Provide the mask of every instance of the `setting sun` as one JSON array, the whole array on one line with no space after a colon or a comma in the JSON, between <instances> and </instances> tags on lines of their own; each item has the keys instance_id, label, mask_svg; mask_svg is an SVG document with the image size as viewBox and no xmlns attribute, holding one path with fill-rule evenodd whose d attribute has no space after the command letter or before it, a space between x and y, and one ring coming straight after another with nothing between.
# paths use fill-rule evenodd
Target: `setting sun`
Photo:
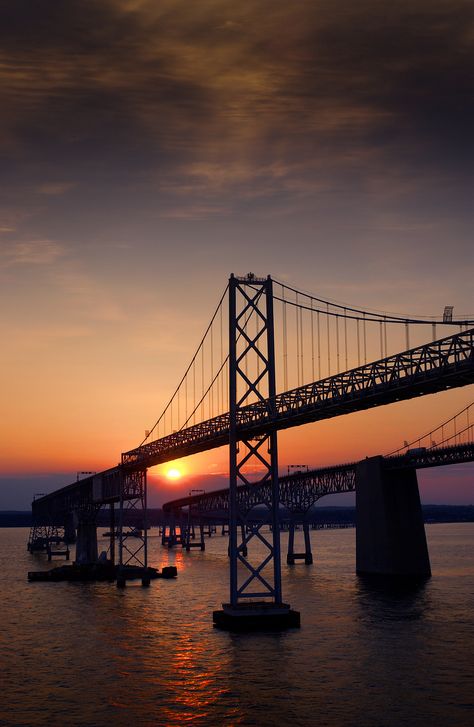
<instances>
[{"instance_id":1,"label":"setting sun","mask_svg":"<svg viewBox=\"0 0 474 727\"><path fill-rule=\"evenodd\" d=\"M176 468L171 468L167 470L165 474L168 479L171 480L176 480L181 478L182 474L180 470Z\"/></svg>"}]
</instances>

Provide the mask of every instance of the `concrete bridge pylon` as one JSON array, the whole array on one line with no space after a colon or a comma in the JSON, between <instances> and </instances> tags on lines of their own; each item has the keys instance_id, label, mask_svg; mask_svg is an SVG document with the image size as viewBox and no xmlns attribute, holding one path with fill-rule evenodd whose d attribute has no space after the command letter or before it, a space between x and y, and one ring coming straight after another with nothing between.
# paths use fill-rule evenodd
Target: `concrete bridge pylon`
<instances>
[{"instance_id":1,"label":"concrete bridge pylon","mask_svg":"<svg viewBox=\"0 0 474 727\"><path fill-rule=\"evenodd\" d=\"M428 578L431 574L430 563L418 487L416 470L412 468L397 470L387 468L384 464L384 457L376 456L360 461L356 467L356 571L362 575L395 576L406 578Z\"/></svg>"}]
</instances>

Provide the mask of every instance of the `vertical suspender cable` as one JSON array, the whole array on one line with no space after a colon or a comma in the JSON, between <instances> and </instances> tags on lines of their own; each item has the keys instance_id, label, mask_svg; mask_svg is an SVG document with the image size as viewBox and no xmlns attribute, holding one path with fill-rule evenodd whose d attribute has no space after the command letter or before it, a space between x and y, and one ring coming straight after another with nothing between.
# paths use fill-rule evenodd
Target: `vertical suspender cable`
<instances>
[{"instance_id":1,"label":"vertical suspender cable","mask_svg":"<svg viewBox=\"0 0 474 727\"><path fill-rule=\"evenodd\" d=\"M315 381L315 368L314 345L314 317L312 312L310 313L311 323L311 347L312 355L311 353L312 371L312 381ZM313 300L311 297L311 311L313 306Z\"/></svg>"},{"instance_id":2,"label":"vertical suspender cable","mask_svg":"<svg viewBox=\"0 0 474 727\"><path fill-rule=\"evenodd\" d=\"M387 334L387 325L386 320L384 315L384 325L383 323L384 329L384 343L385 353L385 357L388 357L388 353Z\"/></svg>"},{"instance_id":3,"label":"vertical suspender cable","mask_svg":"<svg viewBox=\"0 0 474 727\"><path fill-rule=\"evenodd\" d=\"M321 378L321 356L320 335L320 312L318 309L317 314L317 333L318 355L318 375L319 381Z\"/></svg>"},{"instance_id":4,"label":"vertical suspender cable","mask_svg":"<svg viewBox=\"0 0 474 727\"><path fill-rule=\"evenodd\" d=\"M381 320L379 323L380 343L380 358L382 359L384 358L383 347L383 323Z\"/></svg>"},{"instance_id":5,"label":"vertical suspender cable","mask_svg":"<svg viewBox=\"0 0 474 727\"><path fill-rule=\"evenodd\" d=\"M332 375L331 374L331 368L330 347L330 336L329 315L329 303L326 303L327 314L326 318L327 336L328 358L328 376Z\"/></svg>"},{"instance_id":6,"label":"vertical suspender cable","mask_svg":"<svg viewBox=\"0 0 474 727\"><path fill-rule=\"evenodd\" d=\"M244 371L246 378L248 375L248 368L249 350L249 346L245 337L244 339L243 345L245 353L243 359L244 367ZM247 336L247 331L250 326L250 320L252 316L252 312L250 312L248 316L244 319L243 330Z\"/></svg>"},{"instance_id":7,"label":"vertical suspender cable","mask_svg":"<svg viewBox=\"0 0 474 727\"><path fill-rule=\"evenodd\" d=\"M194 360L192 365L193 373L193 426L196 422L196 377L195 364L195 360Z\"/></svg>"},{"instance_id":8,"label":"vertical suspender cable","mask_svg":"<svg viewBox=\"0 0 474 727\"><path fill-rule=\"evenodd\" d=\"M345 369L348 370L348 355L347 334L347 323L346 310L344 307L344 335L345 357Z\"/></svg>"},{"instance_id":9,"label":"vertical suspender cable","mask_svg":"<svg viewBox=\"0 0 474 727\"><path fill-rule=\"evenodd\" d=\"M357 341L357 351L358 365L359 367L361 362L360 357L360 339L359 324L359 320L357 317L356 321Z\"/></svg>"},{"instance_id":10,"label":"vertical suspender cable","mask_svg":"<svg viewBox=\"0 0 474 727\"><path fill-rule=\"evenodd\" d=\"M201 421L204 421L205 417L204 412L204 341L201 350Z\"/></svg>"},{"instance_id":11,"label":"vertical suspender cable","mask_svg":"<svg viewBox=\"0 0 474 727\"><path fill-rule=\"evenodd\" d=\"M283 377L284 391L288 391L288 361L287 338L287 305L284 300L282 311L283 338ZM283 294L284 296L284 289Z\"/></svg>"},{"instance_id":12,"label":"vertical suspender cable","mask_svg":"<svg viewBox=\"0 0 474 727\"><path fill-rule=\"evenodd\" d=\"M301 382L303 385L305 380L304 377L304 346L303 323L303 308L300 308L300 350L301 372Z\"/></svg>"},{"instance_id":13,"label":"vertical suspender cable","mask_svg":"<svg viewBox=\"0 0 474 727\"><path fill-rule=\"evenodd\" d=\"M214 376L213 345L213 326L211 326L210 333L210 381L212 381ZM209 419L214 415L214 386L211 387L209 394L209 408L210 406Z\"/></svg>"},{"instance_id":14,"label":"vertical suspender cable","mask_svg":"<svg viewBox=\"0 0 474 727\"><path fill-rule=\"evenodd\" d=\"M337 369L336 373L340 373L340 357L339 336L339 315L336 315L335 321L336 323L336 353L337 365Z\"/></svg>"},{"instance_id":15,"label":"vertical suspender cable","mask_svg":"<svg viewBox=\"0 0 474 727\"><path fill-rule=\"evenodd\" d=\"M186 375L185 382L185 421L187 424L188 418L188 378Z\"/></svg>"},{"instance_id":16,"label":"vertical suspender cable","mask_svg":"<svg viewBox=\"0 0 474 727\"><path fill-rule=\"evenodd\" d=\"M220 365L222 366L224 361L223 352L223 306L221 302L220 311ZM223 412L224 408L224 399L223 392L224 378L223 373L221 370L220 379L220 397L219 414Z\"/></svg>"},{"instance_id":17,"label":"vertical suspender cable","mask_svg":"<svg viewBox=\"0 0 474 727\"><path fill-rule=\"evenodd\" d=\"M406 345L406 349L407 351L410 347L409 325L409 324L407 320L405 323Z\"/></svg>"},{"instance_id":18,"label":"vertical suspender cable","mask_svg":"<svg viewBox=\"0 0 474 727\"><path fill-rule=\"evenodd\" d=\"M260 356L258 355L259 347L259 340L257 340L259 329L259 318L257 315L255 318L255 336L256 340L255 345L257 350L256 361L257 379L259 378L260 372Z\"/></svg>"},{"instance_id":19,"label":"vertical suspender cable","mask_svg":"<svg viewBox=\"0 0 474 727\"><path fill-rule=\"evenodd\" d=\"M225 369L225 379L226 387L225 385L226 397L227 401L226 402L226 411L229 411L230 406L229 393L229 359L227 358Z\"/></svg>"},{"instance_id":20,"label":"vertical suspender cable","mask_svg":"<svg viewBox=\"0 0 474 727\"><path fill-rule=\"evenodd\" d=\"M366 329L366 319L365 321L366 315L364 311L363 316L363 334L364 354L364 364L368 363L367 362L367 350Z\"/></svg>"},{"instance_id":21,"label":"vertical suspender cable","mask_svg":"<svg viewBox=\"0 0 474 727\"><path fill-rule=\"evenodd\" d=\"M299 312L298 301L298 293L296 293L296 304L295 308L296 316L296 356L297 378L297 384L299 387L301 383L300 380L300 350L299 327L299 315L298 310Z\"/></svg>"}]
</instances>

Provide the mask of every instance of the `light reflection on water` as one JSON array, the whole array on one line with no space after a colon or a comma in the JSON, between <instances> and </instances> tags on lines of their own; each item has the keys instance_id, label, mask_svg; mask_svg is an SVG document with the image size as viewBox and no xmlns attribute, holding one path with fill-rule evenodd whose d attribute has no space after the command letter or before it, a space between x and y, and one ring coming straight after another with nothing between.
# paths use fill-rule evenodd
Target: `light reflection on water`
<instances>
[{"instance_id":1,"label":"light reflection on water","mask_svg":"<svg viewBox=\"0 0 474 727\"><path fill-rule=\"evenodd\" d=\"M168 727L177 725L310 726L364 725L382 727L420 725L464 727L473 723L472 651L474 591L473 524L428 526L427 530L434 577L417 588L401 590L365 581L354 575L354 530L313 532L315 566L283 566L285 599L302 612L302 629L279 634L271 633L236 635L212 629L210 612L227 599L227 539L219 536L206 540L206 553L162 550L158 536L151 537L151 562L157 565L177 564L179 575L176 581L154 581L148 590L132 584L122 591L109 583L28 584L26 571L45 568L45 558L26 553L27 530L0 530L0 575L2 590L2 696L0 725L88 726L141 724Z\"/></svg>"}]
</instances>

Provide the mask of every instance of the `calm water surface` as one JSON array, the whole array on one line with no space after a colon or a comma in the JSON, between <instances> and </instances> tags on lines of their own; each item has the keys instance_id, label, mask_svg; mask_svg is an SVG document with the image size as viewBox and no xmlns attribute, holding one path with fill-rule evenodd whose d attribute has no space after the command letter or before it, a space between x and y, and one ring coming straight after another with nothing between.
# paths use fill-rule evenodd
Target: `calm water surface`
<instances>
[{"instance_id":1,"label":"calm water surface","mask_svg":"<svg viewBox=\"0 0 474 727\"><path fill-rule=\"evenodd\" d=\"M228 598L227 539L219 536L206 540L206 553L162 549L156 530L151 530L151 564L159 566L176 563L179 573L177 581L154 581L148 590L135 583L120 591L113 584L27 583L27 571L47 568L46 556L26 553L27 529L0 529L1 628L0 651L1 680L0 725L37 726L152 725L156 727L182 725L279 727L285 725L305 726L430 727L471 727L474 723L474 524L426 526L434 577L419 589L402 592L370 588L354 575L355 530L313 532L315 565L283 566L285 600L301 612L302 628L279 634L234 635L211 628L211 611Z\"/></svg>"}]
</instances>

